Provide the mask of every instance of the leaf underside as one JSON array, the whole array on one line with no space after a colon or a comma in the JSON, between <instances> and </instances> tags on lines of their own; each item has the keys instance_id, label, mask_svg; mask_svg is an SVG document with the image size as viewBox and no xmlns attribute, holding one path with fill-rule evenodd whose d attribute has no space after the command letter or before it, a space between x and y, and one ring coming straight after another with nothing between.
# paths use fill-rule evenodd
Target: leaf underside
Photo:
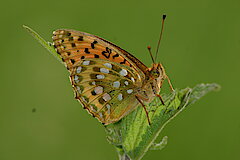
<instances>
[{"instance_id":1,"label":"leaf underside","mask_svg":"<svg viewBox=\"0 0 240 160\"><path fill-rule=\"evenodd\" d=\"M151 125L149 126L147 122L146 115L144 111L142 106L138 106L137 109L116 123L105 126L108 141L115 146L119 154L119 159L124 160L140 160L149 149L156 150L162 149L167 143L167 136L163 137L162 141L159 143L155 142L155 141L159 134L167 123L172 119L179 113L189 105L192 104L206 94L211 91L220 90L220 85L213 83L211 84L201 84L197 85L193 88L187 88L180 90L176 90L172 93L167 95L163 95L165 105L162 105L160 99L156 98L147 106L146 106L149 112L149 116L151 120ZM53 55L62 63L61 57L60 57L52 46L50 42L45 41L42 37L29 27L24 25L22 26L42 45Z\"/></svg>"}]
</instances>

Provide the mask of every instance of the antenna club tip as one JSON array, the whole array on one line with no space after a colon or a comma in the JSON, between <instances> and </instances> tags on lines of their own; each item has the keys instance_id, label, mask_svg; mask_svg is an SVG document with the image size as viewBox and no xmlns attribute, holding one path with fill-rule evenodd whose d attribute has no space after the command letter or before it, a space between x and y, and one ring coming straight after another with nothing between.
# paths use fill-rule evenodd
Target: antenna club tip
<instances>
[{"instance_id":1,"label":"antenna club tip","mask_svg":"<svg viewBox=\"0 0 240 160\"><path fill-rule=\"evenodd\" d=\"M151 46L147 46L147 49L150 50L151 48Z\"/></svg>"},{"instance_id":2,"label":"antenna club tip","mask_svg":"<svg viewBox=\"0 0 240 160\"><path fill-rule=\"evenodd\" d=\"M163 21L166 17L166 16L164 13L163 17Z\"/></svg>"}]
</instances>

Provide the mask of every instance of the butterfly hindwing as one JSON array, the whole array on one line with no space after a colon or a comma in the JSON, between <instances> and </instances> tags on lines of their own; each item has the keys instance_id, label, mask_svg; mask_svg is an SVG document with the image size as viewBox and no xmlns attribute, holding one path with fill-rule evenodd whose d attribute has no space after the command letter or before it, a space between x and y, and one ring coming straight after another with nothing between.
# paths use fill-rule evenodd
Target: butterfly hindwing
<instances>
[{"instance_id":1,"label":"butterfly hindwing","mask_svg":"<svg viewBox=\"0 0 240 160\"><path fill-rule=\"evenodd\" d=\"M108 61L104 60L88 59L83 60L85 61L81 61L72 68L70 78L74 89L76 94L76 97L93 116L97 117L100 121L104 123L108 123L114 118L118 119L125 112L125 108L129 102L128 100L134 98L135 88L134 82L137 77L132 72L131 68L123 67L123 65L119 65L116 63L112 63Z\"/></svg>"}]
</instances>

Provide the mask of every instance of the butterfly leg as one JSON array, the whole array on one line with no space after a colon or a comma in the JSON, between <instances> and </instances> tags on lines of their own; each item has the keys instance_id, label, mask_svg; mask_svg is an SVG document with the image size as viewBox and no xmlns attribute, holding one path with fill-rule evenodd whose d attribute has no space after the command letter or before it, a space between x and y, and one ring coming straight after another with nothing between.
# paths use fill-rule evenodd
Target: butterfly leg
<instances>
[{"instance_id":1,"label":"butterfly leg","mask_svg":"<svg viewBox=\"0 0 240 160\"><path fill-rule=\"evenodd\" d=\"M148 112L145 105L143 103L139 98L137 95L135 96L136 98L142 106L144 108L147 118L149 125L151 125L150 119L148 113Z\"/></svg>"},{"instance_id":2,"label":"butterfly leg","mask_svg":"<svg viewBox=\"0 0 240 160\"><path fill-rule=\"evenodd\" d=\"M174 89L168 76L166 76L167 80L168 80L168 84L169 84L171 90L174 91Z\"/></svg>"},{"instance_id":3,"label":"butterfly leg","mask_svg":"<svg viewBox=\"0 0 240 160\"><path fill-rule=\"evenodd\" d=\"M158 96L160 100L163 105L165 105L165 104L160 94L156 94L157 98Z\"/></svg>"}]
</instances>

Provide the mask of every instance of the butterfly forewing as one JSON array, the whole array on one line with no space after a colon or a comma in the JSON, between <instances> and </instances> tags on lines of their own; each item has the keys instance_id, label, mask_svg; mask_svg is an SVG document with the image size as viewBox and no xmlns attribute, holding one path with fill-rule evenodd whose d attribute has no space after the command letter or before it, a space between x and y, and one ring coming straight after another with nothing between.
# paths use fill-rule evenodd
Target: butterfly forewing
<instances>
[{"instance_id":1,"label":"butterfly forewing","mask_svg":"<svg viewBox=\"0 0 240 160\"><path fill-rule=\"evenodd\" d=\"M70 73L70 78L77 98L82 104L91 114L99 119L102 123L109 124L117 121L134 109L138 103L135 97L135 94L140 86L145 75L142 70L133 63L130 58L125 55L119 48L104 40L92 35L82 32L70 30L58 30L54 32L53 41L58 54L60 54Z\"/></svg>"}]
</instances>

